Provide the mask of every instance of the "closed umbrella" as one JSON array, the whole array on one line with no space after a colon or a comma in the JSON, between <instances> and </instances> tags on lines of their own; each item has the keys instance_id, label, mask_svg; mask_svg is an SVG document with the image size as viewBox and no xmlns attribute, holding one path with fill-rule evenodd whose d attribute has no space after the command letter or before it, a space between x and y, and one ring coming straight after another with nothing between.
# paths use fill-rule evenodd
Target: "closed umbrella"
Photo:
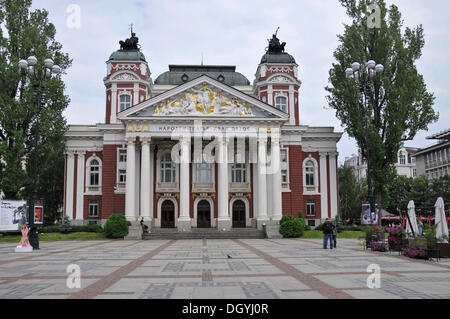
<instances>
[{"instance_id":1,"label":"closed umbrella","mask_svg":"<svg viewBox=\"0 0 450 319\"><path fill-rule=\"evenodd\" d=\"M406 231L406 232L408 235L412 235L414 231L414 235L418 236L418 227L416 218L414 201L412 199L408 204L408 214L409 220L407 220Z\"/></svg>"},{"instance_id":2,"label":"closed umbrella","mask_svg":"<svg viewBox=\"0 0 450 319\"><path fill-rule=\"evenodd\" d=\"M436 239L440 240L442 242L448 243L448 241L441 238L444 236L449 236L449 232L447 224L447 221L444 210L444 202L442 198L443 197L439 197L436 202L435 205L435 223L437 224L436 231Z\"/></svg>"}]
</instances>

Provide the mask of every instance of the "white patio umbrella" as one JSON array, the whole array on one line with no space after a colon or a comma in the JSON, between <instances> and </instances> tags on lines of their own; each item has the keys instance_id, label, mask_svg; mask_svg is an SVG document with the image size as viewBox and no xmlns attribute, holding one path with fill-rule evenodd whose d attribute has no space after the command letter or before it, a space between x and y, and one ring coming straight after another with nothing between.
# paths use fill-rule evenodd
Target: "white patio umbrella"
<instances>
[{"instance_id":1,"label":"white patio umbrella","mask_svg":"<svg viewBox=\"0 0 450 319\"><path fill-rule=\"evenodd\" d=\"M417 236L419 231L418 230L417 220L416 218L414 201L412 199L408 204L408 211L409 221L407 219L406 232L408 235L412 235L412 234L414 230L414 234ZM411 225L410 226L409 220L411 223Z\"/></svg>"},{"instance_id":2,"label":"white patio umbrella","mask_svg":"<svg viewBox=\"0 0 450 319\"><path fill-rule=\"evenodd\" d=\"M444 236L449 236L449 232L446 218L444 210L444 202L442 198L443 197L439 197L436 202L435 205L435 223L437 224L436 233L436 239L440 239ZM448 241L446 240L440 240L446 243L448 243Z\"/></svg>"}]
</instances>

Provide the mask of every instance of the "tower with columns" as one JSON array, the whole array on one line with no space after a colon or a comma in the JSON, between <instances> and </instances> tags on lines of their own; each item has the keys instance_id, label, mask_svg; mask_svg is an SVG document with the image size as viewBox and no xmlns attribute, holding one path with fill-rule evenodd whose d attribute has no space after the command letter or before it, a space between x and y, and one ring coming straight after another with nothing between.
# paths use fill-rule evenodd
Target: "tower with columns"
<instances>
[{"instance_id":1,"label":"tower with columns","mask_svg":"<svg viewBox=\"0 0 450 319\"><path fill-rule=\"evenodd\" d=\"M111 214L123 214L131 223L143 219L154 228L173 228L186 233L195 228L215 228L221 231L229 231L234 228L256 227L260 229L267 223L277 223L286 213L297 217L300 211L312 227L329 217L335 217L338 212L337 183L337 144L342 134L334 132L334 127L312 127L300 124L299 93L301 86L298 67L293 56L285 52L285 43L280 43L275 33L270 41L268 49L260 61L253 84L233 66L173 65L153 82L148 62L137 44L138 40L133 32L131 39L121 43L121 49L113 53L107 62L107 72L104 82L106 89L106 112L105 123L93 125L70 125L66 138L67 142L65 180L64 211L76 224L95 222L103 224Z\"/></svg>"}]
</instances>

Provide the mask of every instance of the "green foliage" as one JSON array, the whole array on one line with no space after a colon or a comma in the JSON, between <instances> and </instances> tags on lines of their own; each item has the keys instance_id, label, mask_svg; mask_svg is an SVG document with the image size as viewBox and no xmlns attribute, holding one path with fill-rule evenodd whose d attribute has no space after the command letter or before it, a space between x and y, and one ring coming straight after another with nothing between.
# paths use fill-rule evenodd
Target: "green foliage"
<instances>
[{"instance_id":1,"label":"green foliage","mask_svg":"<svg viewBox=\"0 0 450 319\"><path fill-rule=\"evenodd\" d=\"M284 224L285 222L294 220L294 217L291 215L283 215L280 221L280 225Z\"/></svg>"},{"instance_id":2,"label":"green foliage","mask_svg":"<svg viewBox=\"0 0 450 319\"><path fill-rule=\"evenodd\" d=\"M365 180L359 181L354 174L352 167L340 167L338 170L339 192L339 199L341 215L343 220L349 219L358 220L361 218L361 204L363 200L367 194L367 185Z\"/></svg>"},{"instance_id":3,"label":"green foliage","mask_svg":"<svg viewBox=\"0 0 450 319\"><path fill-rule=\"evenodd\" d=\"M128 224L126 219L124 215L118 214L114 214L109 217L104 226L106 237L111 238L122 238L128 234Z\"/></svg>"},{"instance_id":4,"label":"green foliage","mask_svg":"<svg viewBox=\"0 0 450 319\"><path fill-rule=\"evenodd\" d=\"M305 222L303 219L297 218L298 219L293 219L287 220L282 223L280 223L280 234L285 238L294 238L301 237L305 230L306 226Z\"/></svg>"},{"instance_id":5,"label":"green foliage","mask_svg":"<svg viewBox=\"0 0 450 319\"><path fill-rule=\"evenodd\" d=\"M103 232L103 231L102 227L96 224L93 224L81 226L70 226L70 221L68 225L64 224L65 217L62 225L58 226L59 225L47 226L42 227L38 230L42 233L55 233L59 232L63 233L82 232L94 232L99 233Z\"/></svg>"},{"instance_id":6,"label":"green foliage","mask_svg":"<svg viewBox=\"0 0 450 319\"><path fill-rule=\"evenodd\" d=\"M41 113L37 172L38 176L38 196L46 202L44 221L50 225L60 217L60 208L63 201L64 179L64 134L66 130L66 122L63 116L63 112L69 104L69 99L64 93L65 86L60 77L45 79L35 87L29 77L21 74L18 64L19 60L34 56L38 59L37 69L42 68L44 59L51 58L65 71L72 64L69 56L61 51L62 45L55 40L56 29L48 19L49 13L45 10L31 10L32 0L5 0L0 2L0 75L0 159L0 191L4 193L5 198L12 199L26 199L30 197L35 170L35 131L38 113L36 87L43 86L42 99L44 107Z\"/></svg>"},{"instance_id":7,"label":"green foliage","mask_svg":"<svg viewBox=\"0 0 450 319\"><path fill-rule=\"evenodd\" d=\"M418 72L415 63L421 56L424 43L424 31L421 25L413 29L408 27L404 28L401 14L396 6L392 5L388 8L383 0L340 0L351 20L351 25L345 25L344 34L337 36L340 43L333 55L338 62L333 65L329 73L330 86L325 88L329 94L327 98L329 106L336 111L336 114L349 136L355 138L364 158L370 153L371 175L375 193L379 201L386 192L384 187L394 169L394 165L399 149L404 141L413 140L419 130L427 130L429 124L437 120L439 115L432 108L435 98L427 89L423 76ZM345 71L354 61L362 62L373 60L385 67L384 72L376 76L372 85L366 85L366 90L362 94L358 82L346 78ZM381 10L381 28L368 28L368 6L371 2L377 4ZM366 139L366 116L368 116L369 136L369 144ZM369 109L361 102L367 101Z\"/></svg>"}]
</instances>

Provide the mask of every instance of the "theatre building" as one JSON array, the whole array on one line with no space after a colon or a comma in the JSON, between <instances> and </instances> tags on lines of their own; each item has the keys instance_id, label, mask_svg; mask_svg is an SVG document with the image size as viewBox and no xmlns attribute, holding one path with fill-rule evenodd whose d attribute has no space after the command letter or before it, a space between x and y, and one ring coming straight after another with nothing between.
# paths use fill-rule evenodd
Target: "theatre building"
<instances>
[{"instance_id":1,"label":"theatre building","mask_svg":"<svg viewBox=\"0 0 450 319\"><path fill-rule=\"evenodd\" d=\"M111 214L124 214L129 221L134 222L144 217L145 222L155 228L174 228L184 232L197 228L217 228L223 232L233 228L260 227L265 223L280 220L286 213L297 217L300 211L311 226L316 226L327 217L334 218L338 213L337 146L342 134L335 132L333 127L311 127L302 122L301 93L301 72L294 58L286 52L275 34L269 42L269 48L260 60L255 60L256 74L253 84L233 66L185 65L170 65L168 71L152 80L151 65L139 50L138 40L133 32L131 38L121 42L121 49L113 53L108 60L105 79L105 122L97 125L70 125L66 137L64 213L72 220L72 224L86 224L92 221L103 224Z\"/></svg>"}]
</instances>

